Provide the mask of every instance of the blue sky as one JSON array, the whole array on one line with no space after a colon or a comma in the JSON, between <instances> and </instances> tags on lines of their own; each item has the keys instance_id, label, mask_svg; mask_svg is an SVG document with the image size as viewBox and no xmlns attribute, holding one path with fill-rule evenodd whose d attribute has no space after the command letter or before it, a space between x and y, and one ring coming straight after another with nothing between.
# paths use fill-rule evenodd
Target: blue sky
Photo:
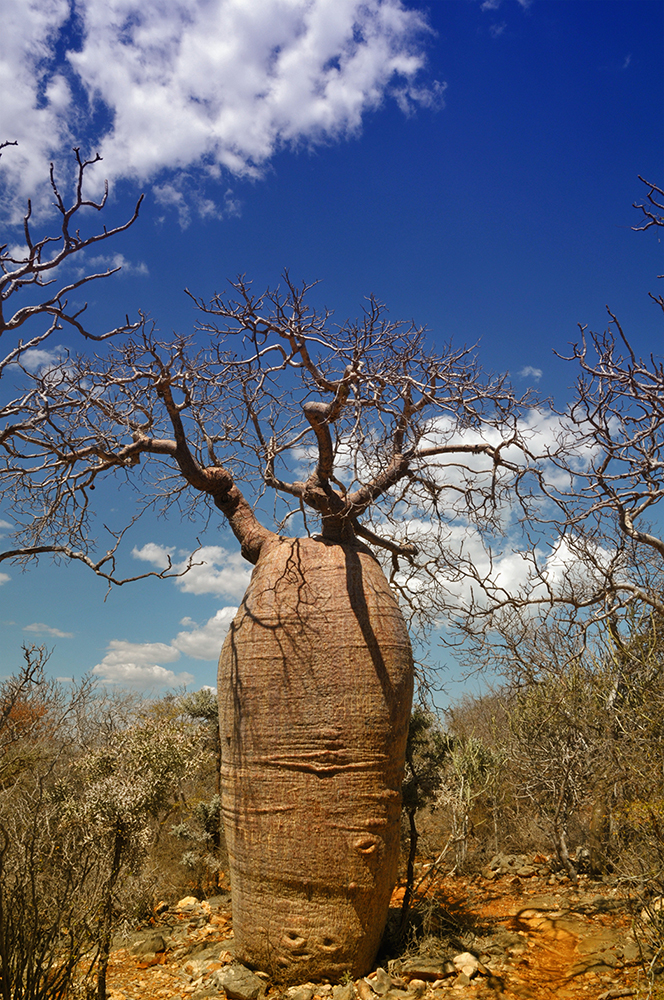
<instances>
[{"instance_id":1,"label":"blue sky","mask_svg":"<svg viewBox=\"0 0 664 1000\"><path fill-rule=\"evenodd\" d=\"M662 352L661 317L647 299L664 267L657 232L633 233L638 216L631 205L646 195L639 174L661 185L664 148L663 5L659 0L439 0L433 3L339 0L194 0L26 3L22 0L0 0L0 71L4 79L0 136L20 141L0 162L8 240L17 239L10 216L29 194L48 225L43 183L51 157L64 173L68 149L75 144L103 154L95 176L111 180L107 226L127 216L139 192L147 193L138 223L106 250L123 255L122 274L88 289L89 313L100 329L142 308L166 334L190 331L195 317L184 287L205 298L241 272L259 287L276 283L284 267L305 280L322 279L316 294L341 319L357 313L370 292L387 303L392 315L427 325L435 342L478 343L481 361L492 370L508 370L518 389L531 384L563 404L575 373L554 355L577 336L577 322L602 330L609 303L640 353ZM77 565L2 566L0 673L9 674L19 663L21 642L44 642L55 648L49 665L55 676L78 676L94 668L99 678L160 691L174 684L214 684L218 648L225 625L249 575L222 523L199 538L207 548L207 566L188 582L146 581L106 593L105 584ZM124 565L131 572L150 567L130 553L191 552L200 527L171 518L143 522L133 534ZM124 487L99 504L101 518L121 518L132 506L131 490ZM284 57L277 86L268 91L276 47ZM443 664L443 681L454 671L447 655L434 649L431 658ZM0 519L11 525L11 504L3 503Z\"/></svg>"}]
</instances>

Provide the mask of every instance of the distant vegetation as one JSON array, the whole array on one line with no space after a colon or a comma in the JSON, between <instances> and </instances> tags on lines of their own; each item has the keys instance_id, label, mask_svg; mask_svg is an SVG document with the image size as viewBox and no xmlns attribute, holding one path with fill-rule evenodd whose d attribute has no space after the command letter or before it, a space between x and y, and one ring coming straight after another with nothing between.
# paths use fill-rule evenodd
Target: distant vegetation
<instances>
[{"instance_id":1,"label":"distant vegetation","mask_svg":"<svg viewBox=\"0 0 664 1000\"><path fill-rule=\"evenodd\" d=\"M150 916L157 901L194 891L201 896L216 889L224 858L218 822L217 767L217 724L210 722L208 709L217 701L203 692L146 702L130 697L111 698L100 694L86 681L70 687L47 680L44 669L46 659L43 649L27 649L23 668L0 687L0 996L5 1000L54 1000L74 995L106 997L105 976L112 936L119 929Z\"/></svg>"}]
</instances>

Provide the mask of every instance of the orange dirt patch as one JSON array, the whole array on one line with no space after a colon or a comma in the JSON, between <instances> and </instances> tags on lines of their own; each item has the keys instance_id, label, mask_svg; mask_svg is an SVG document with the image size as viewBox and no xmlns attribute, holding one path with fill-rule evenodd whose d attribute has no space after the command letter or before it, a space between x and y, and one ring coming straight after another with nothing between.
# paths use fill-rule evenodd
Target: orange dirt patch
<instances>
[{"instance_id":1,"label":"orange dirt patch","mask_svg":"<svg viewBox=\"0 0 664 1000\"><path fill-rule=\"evenodd\" d=\"M596 1000L627 995L626 990L646 996L645 983L633 942L629 947L630 920L623 902L614 889L582 879L578 887L555 879L500 877L489 881L481 876L471 877L438 877L419 893L420 901L434 899L451 927L458 926L460 935L473 931L490 953L480 956L480 973L465 984L454 974L435 984L428 983L423 1000L446 1000L450 998L482 1000ZM167 948L156 954L133 954L129 948L119 948L112 952L108 975L109 1000L194 1000L224 996L214 985L213 972L232 960L232 925L228 903L209 906L204 902L203 909L191 914L168 911L150 930L162 934ZM399 907L403 898L403 887L393 894L392 906ZM332 1000L330 986L315 994L323 1000ZM493 940L510 943L504 947L490 948ZM281 995L268 985L267 999Z\"/></svg>"}]
</instances>

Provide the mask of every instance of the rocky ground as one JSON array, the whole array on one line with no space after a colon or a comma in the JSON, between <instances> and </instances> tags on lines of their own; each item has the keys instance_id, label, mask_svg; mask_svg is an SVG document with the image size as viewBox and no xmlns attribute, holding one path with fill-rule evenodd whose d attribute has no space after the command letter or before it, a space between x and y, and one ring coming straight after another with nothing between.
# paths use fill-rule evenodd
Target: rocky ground
<instances>
[{"instance_id":1,"label":"rocky ground","mask_svg":"<svg viewBox=\"0 0 664 1000\"><path fill-rule=\"evenodd\" d=\"M375 1000L447 1000L451 998L560 1000L607 1000L648 995L637 943L632 936L626 902L616 889L583 876L575 887L566 877L551 872L544 858L497 857L482 874L474 877L435 877L422 882L416 914L416 938L400 957L379 956L379 967L365 979L338 985L308 983L283 991L273 986L264 974L251 972L234 961L230 896L226 893L201 902L189 896L172 907L159 907L152 924L117 940L108 972L109 1000L194 1000L226 996L232 1000ZM402 890L395 891L393 919L397 919Z\"/></svg>"}]
</instances>

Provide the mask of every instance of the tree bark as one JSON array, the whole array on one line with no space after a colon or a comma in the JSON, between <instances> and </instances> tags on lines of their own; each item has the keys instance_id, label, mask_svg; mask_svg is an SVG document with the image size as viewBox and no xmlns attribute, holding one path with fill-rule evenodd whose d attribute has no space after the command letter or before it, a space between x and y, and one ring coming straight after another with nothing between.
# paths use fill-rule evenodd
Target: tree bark
<instances>
[{"instance_id":1,"label":"tree bark","mask_svg":"<svg viewBox=\"0 0 664 1000\"><path fill-rule=\"evenodd\" d=\"M240 961L269 973L278 983L339 978L348 971L355 977L368 973L382 938L398 864L401 787L413 685L412 652L403 616L375 557L365 546L333 543L320 538L290 539L274 537L264 543L248 589L222 650L219 668L220 729L222 748L222 805L231 870L236 956Z\"/></svg>"}]
</instances>

